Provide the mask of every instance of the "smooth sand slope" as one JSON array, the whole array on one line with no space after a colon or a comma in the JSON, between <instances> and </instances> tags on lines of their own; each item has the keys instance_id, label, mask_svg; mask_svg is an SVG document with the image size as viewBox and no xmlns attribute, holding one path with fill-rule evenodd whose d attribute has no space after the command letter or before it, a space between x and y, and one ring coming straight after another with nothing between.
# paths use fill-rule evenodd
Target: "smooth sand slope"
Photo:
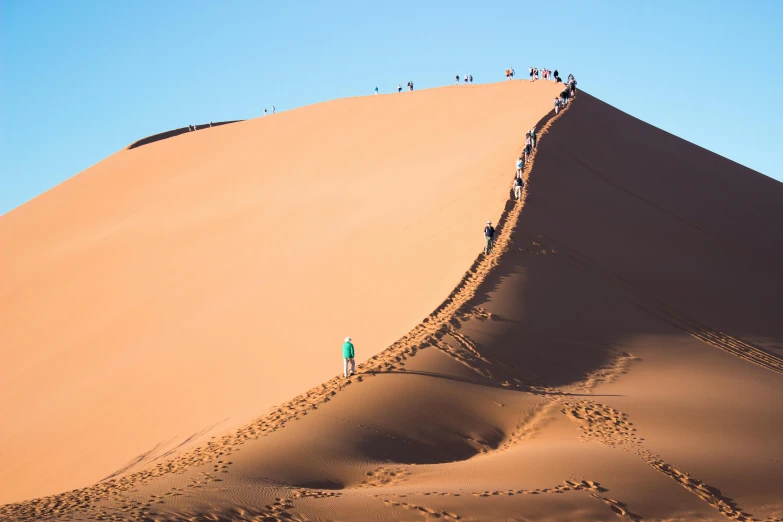
<instances>
[{"instance_id":1,"label":"smooth sand slope","mask_svg":"<svg viewBox=\"0 0 783 522\"><path fill-rule=\"evenodd\" d=\"M85 486L121 470L136 469L177 446L225 430L341 372L340 346L346 334L354 337L360 362L383 349L420 322L452 290L481 247L484 221L499 218L507 193L508 171L523 133L548 112L556 88L551 84L514 82L338 100L250 121L190 133L118 153L0 219L0 242L3 246L0 321L0 502L15 501Z\"/></svg>"},{"instance_id":2,"label":"smooth sand slope","mask_svg":"<svg viewBox=\"0 0 783 522\"><path fill-rule=\"evenodd\" d=\"M496 212L503 211L497 250L492 256L466 256L469 270L440 306L388 348L361 365L359 376L330 379L224 436L216 436L173 459L78 491L0 508L0 515L17 519L192 520L727 520L783 521L783 446L779 443L783 422L783 273L783 185L628 116L582 92L558 118L547 117L528 179L525 203L505 200L513 168L501 161ZM539 87L513 82L479 89L526 89ZM450 96L453 89L441 89L432 96ZM420 298L418 289L406 298L413 304ZM437 273L440 268L423 264L420 270Z\"/></svg>"}]
</instances>

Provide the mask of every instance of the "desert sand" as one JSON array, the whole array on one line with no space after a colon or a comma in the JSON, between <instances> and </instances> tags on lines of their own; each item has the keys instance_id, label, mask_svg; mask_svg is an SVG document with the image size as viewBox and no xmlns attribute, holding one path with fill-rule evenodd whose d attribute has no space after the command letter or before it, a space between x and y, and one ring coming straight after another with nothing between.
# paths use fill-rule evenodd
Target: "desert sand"
<instances>
[{"instance_id":1,"label":"desert sand","mask_svg":"<svg viewBox=\"0 0 783 522\"><path fill-rule=\"evenodd\" d=\"M0 218L3 258L0 307L0 518L12 520L783 520L783 318L783 184L626 115L584 92L556 118L549 108L558 87L548 82L513 81L339 100L175 137L118 153ZM510 199L510 182L525 130L538 123L539 138L522 203ZM357 376L343 380L339 348L345 334L354 337L360 362ZM485 220L500 221L496 251L479 256Z\"/></svg>"}]
</instances>

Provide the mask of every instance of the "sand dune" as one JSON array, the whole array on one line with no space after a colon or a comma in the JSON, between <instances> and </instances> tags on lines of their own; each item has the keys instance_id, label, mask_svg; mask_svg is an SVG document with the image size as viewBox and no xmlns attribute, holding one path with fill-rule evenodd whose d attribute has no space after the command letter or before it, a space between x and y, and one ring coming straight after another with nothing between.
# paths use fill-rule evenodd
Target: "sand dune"
<instances>
[{"instance_id":1,"label":"sand dune","mask_svg":"<svg viewBox=\"0 0 783 522\"><path fill-rule=\"evenodd\" d=\"M288 287L329 296L301 306L260 291L279 282L259 281L257 294L239 288L256 274L243 244L270 218L247 211L228 219L227 184L238 199L261 197L252 190L276 190L249 175L184 173L163 190L154 175L124 209L105 209L115 220L78 242L99 220L86 208L79 224L13 249L28 256L13 266L19 282L3 291L3 306L17 314L47 294L45 284L66 284L53 272L39 277L50 258L86 264L79 252L96 252L100 241L137 240L171 264L168 274L138 267L127 291L143 292L138 283L172 278L163 297L140 298L136 306L166 314L167 322L138 319L151 336L201 306L219 310L166 336L179 358L160 356L158 381L146 379L157 370L123 360L123 370L145 380L133 389L151 400L128 403L104 424L116 428L131 408L165 403L145 412L174 434L204 403L214 416L230 411L236 421L254 405L229 382L250 364L270 366L273 350L244 356L225 343L207 351L219 325L222 337L244 325L234 339L258 339L257 325L239 311L252 305L326 346L321 337L346 312L372 327L339 325L369 340L358 376L333 379L333 353L300 346L296 361L274 360L275 369L293 373L293 367L314 366L312 376L296 372L295 383L276 382L274 371L259 376L256 407L274 406L269 413L226 432L224 423L171 458L141 463L118 476L88 488L0 508L0 514L18 519L281 520L783 520L783 451L779 435L783 425L783 244L783 185L628 116L583 92L557 119L546 113L554 85L511 82L463 89L454 87L418 93L332 102L264 120L241 123L151 144L149 164L164 163L162 151L208 131L216 137L187 147L193 155L219 141L230 156L243 157L252 147L234 149L253 128L276 127L262 136L280 139L276 151L301 133L293 123L284 139L282 117L323 118L341 104L361 104L354 137L377 132L398 140L397 125L429 127L414 140L396 145L414 187L449 165L464 169L443 174L416 198L403 189L395 197L358 201L380 191L362 169L331 169L329 175L356 189L354 204L373 216L374 229L356 228L374 247L357 267L375 267L394 283L384 296L380 273L340 270L339 257L329 258L329 244L351 244L351 217L319 207L324 225L312 239L313 249L259 266L316 271L300 257L318 252L317 268L335 281L302 277ZM24 378L44 357L73 344L38 345L56 327L71 336L100 334L94 324L49 321L50 328L35 331L29 348L11 350L14 386L2 388L3 415L22 428L3 433L2 446L39 431L41 440L52 440L49 421L31 416L33 394L45 395L47 374ZM47 221L43 208L57 214L67 189L83 198L94 186L128 183L122 194L132 194L136 182L110 174L86 172L0 221L4 244ZM508 200L511 164L519 146L519 126L506 121L515 112L544 126L531 168L524 203ZM27 473L2 462L3 492L10 477L28 481L4 500L35 494L47 456L30 438L15 443ZM184 378L199 370L188 344L193 343L217 365L234 358L235 374L214 373L178 400ZM450 126L449 111L471 100L496 107L481 131ZM481 214L502 216L496 253L476 258L475 225ZM46 486L53 491L75 477L79 461L99 467L87 454L69 454ZM164 208L177 223L159 245L147 236ZM375 232L386 226L383 238L408 254L388 259ZM332 291L353 280L356 300L334 301ZM86 432L99 429L99 419L65 441L89 449ZM172 197L193 176L203 180L202 191ZM108 304L85 300L81 312L97 318ZM446 161L423 153L459 141ZM347 156L354 166L377 156L351 155L346 144L332 157ZM85 397L73 397L70 418L85 410ZM199 255L170 258L184 242ZM14 320L3 325L5 331L31 337ZM125 430L147 438L151 426L135 424ZM461 207L441 191L456 184ZM142 206L150 192L160 194L160 205ZM9 407L11 392L28 402ZM405 236L424 226L431 236ZM308 318L319 310L338 319ZM121 166L124 151L106 161ZM105 283L93 282L93 301ZM125 355L137 342L111 352ZM207 235L212 248L197 251ZM408 229L393 228L404 215ZM98 273L106 259L89 266ZM222 297L226 313L213 302Z\"/></svg>"},{"instance_id":2,"label":"sand dune","mask_svg":"<svg viewBox=\"0 0 783 522\"><path fill-rule=\"evenodd\" d=\"M145 463L185 441L248 419L341 372L340 345L347 334L356 340L359 362L375 354L407 332L438 305L458 281L483 244L481 232L486 219L498 219L507 196L508 172L523 133L549 111L554 85L501 84L338 100L250 121L190 133L118 153L0 219L0 241L8 255L3 259L0 407L4 421L0 435L0 501L14 501L88 485L136 462Z\"/></svg>"}]
</instances>

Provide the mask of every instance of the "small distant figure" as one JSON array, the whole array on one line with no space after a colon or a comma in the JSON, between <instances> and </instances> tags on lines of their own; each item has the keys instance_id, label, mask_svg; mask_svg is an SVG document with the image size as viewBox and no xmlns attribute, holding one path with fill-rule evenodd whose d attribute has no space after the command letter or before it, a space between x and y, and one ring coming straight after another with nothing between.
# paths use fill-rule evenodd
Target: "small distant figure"
<instances>
[{"instance_id":1,"label":"small distant figure","mask_svg":"<svg viewBox=\"0 0 783 522\"><path fill-rule=\"evenodd\" d=\"M522 176L524 164L524 153L522 153L517 160L515 165L516 167L516 175L515 177L521 178Z\"/></svg>"},{"instance_id":2,"label":"small distant figure","mask_svg":"<svg viewBox=\"0 0 783 522\"><path fill-rule=\"evenodd\" d=\"M535 128L534 128L530 130L530 136L532 148L535 149L536 145L536 133Z\"/></svg>"},{"instance_id":3,"label":"small distant figure","mask_svg":"<svg viewBox=\"0 0 783 522\"><path fill-rule=\"evenodd\" d=\"M267 110L268 109L264 108L264 116L268 115L267 114Z\"/></svg>"},{"instance_id":4,"label":"small distant figure","mask_svg":"<svg viewBox=\"0 0 783 522\"><path fill-rule=\"evenodd\" d=\"M399 94L401 92L402 88L400 84L398 84L397 88Z\"/></svg>"},{"instance_id":5,"label":"small distant figure","mask_svg":"<svg viewBox=\"0 0 783 522\"><path fill-rule=\"evenodd\" d=\"M526 141L528 141L527 142L524 149L525 159L526 164L530 159L532 151L532 148L530 144L530 140L529 135Z\"/></svg>"},{"instance_id":6,"label":"small distant figure","mask_svg":"<svg viewBox=\"0 0 783 522\"><path fill-rule=\"evenodd\" d=\"M469 83L472 84L473 82L473 78L472 74L470 75L469 76Z\"/></svg>"},{"instance_id":7,"label":"small distant figure","mask_svg":"<svg viewBox=\"0 0 783 522\"><path fill-rule=\"evenodd\" d=\"M212 126L212 121L210 121L209 125L210 129L213 125Z\"/></svg>"},{"instance_id":8,"label":"small distant figure","mask_svg":"<svg viewBox=\"0 0 783 522\"><path fill-rule=\"evenodd\" d=\"M534 71L532 67L529 67L529 77L530 81L533 81L534 79Z\"/></svg>"},{"instance_id":9,"label":"small distant figure","mask_svg":"<svg viewBox=\"0 0 783 522\"><path fill-rule=\"evenodd\" d=\"M350 336L346 337L342 346L342 351L344 362L344 378L347 378L355 373L355 360L354 358L355 354L354 345L352 344L352 340ZM348 370L350 365L350 371Z\"/></svg>"},{"instance_id":10,"label":"small distant figure","mask_svg":"<svg viewBox=\"0 0 783 522\"><path fill-rule=\"evenodd\" d=\"M511 78L511 72L509 67L505 72L507 80L510 80Z\"/></svg>"},{"instance_id":11,"label":"small distant figure","mask_svg":"<svg viewBox=\"0 0 783 522\"><path fill-rule=\"evenodd\" d=\"M455 74L455 82L458 86L460 82L460 77L458 73L456 76Z\"/></svg>"},{"instance_id":12,"label":"small distant figure","mask_svg":"<svg viewBox=\"0 0 783 522\"><path fill-rule=\"evenodd\" d=\"M558 70L554 70L554 74L553 72L555 78L557 78L559 75Z\"/></svg>"},{"instance_id":13,"label":"small distant figure","mask_svg":"<svg viewBox=\"0 0 783 522\"><path fill-rule=\"evenodd\" d=\"M413 81L409 81L408 83L409 91L413 91L414 89L414 85Z\"/></svg>"},{"instance_id":14,"label":"small distant figure","mask_svg":"<svg viewBox=\"0 0 783 522\"><path fill-rule=\"evenodd\" d=\"M379 94L379 90L377 86L376 86L374 90L374 94L377 95Z\"/></svg>"},{"instance_id":15,"label":"small distant figure","mask_svg":"<svg viewBox=\"0 0 783 522\"><path fill-rule=\"evenodd\" d=\"M272 109L272 114L275 114L276 108L275 110L275 106L273 106Z\"/></svg>"},{"instance_id":16,"label":"small distant figure","mask_svg":"<svg viewBox=\"0 0 783 522\"><path fill-rule=\"evenodd\" d=\"M512 79L514 78L515 74L514 68L512 67L511 66L510 71Z\"/></svg>"},{"instance_id":17,"label":"small distant figure","mask_svg":"<svg viewBox=\"0 0 783 522\"><path fill-rule=\"evenodd\" d=\"M514 184L514 195L517 200L521 200L522 196L522 190L524 186L524 182L522 178L520 177L515 177Z\"/></svg>"},{"instance_id":18,"label":"small distant figure","mask_svg":"<svg viewBox=\"0 0 783 522\"><path fill-rule=\"evenodd\" d=\"M561 98L561 108L565 108L568 102L569 92L568 88L564 89L566 90L563 90L560 96Z\"/></svg>"},{"instance_id":19,"label":"small distant figure","mask_svg":"<svg viewBox=\"0 0 783 522\"><path fill-rule=\"evenodd\" d=\"M468 77L466 74L464 77L464 84L467 85L468 83Z\"/></svg>"},{"instance_id":20,"label":"small distant figure","mask_svg":"<svg viewBox=\"0 0 783 522\"><path fill-rule=\"evenodd\" d=\"M494 244L494 238L495 230L492 225L491 221L487 221L487 224L484 229L485 243L485 247L484 252L486 256L492 251Z\"/></svg>"},{"instance_id":21,"label":"small distant figure","mask_svg":"<svg viewBox=\"0 0 783 522\"><path fill-rule=\"evenodd\" d=\"M554 107L555 113L557 116L560 106L560 99L559 97L555 97L554 100Z\"/></svg>"}]
</instances>

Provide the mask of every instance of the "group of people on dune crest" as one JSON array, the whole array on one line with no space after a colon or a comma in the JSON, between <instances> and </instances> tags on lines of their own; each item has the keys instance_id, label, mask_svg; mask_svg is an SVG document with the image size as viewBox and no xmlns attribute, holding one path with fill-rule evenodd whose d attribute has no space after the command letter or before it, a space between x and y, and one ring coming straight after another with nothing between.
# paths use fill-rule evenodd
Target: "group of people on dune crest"
<instances>
[{"instance_id":1,"label":"group of people on dune crest","mask_svg":"<svg viewBox=\"0 0 783 522\"><path fill-rule=\"evenodd\" d=\"M557 114L560 108L564 108L569 100L576 95L576 81L573 75L569 74L568 78L568 82L565 88L558 97L555 97L554 102L555 114Z\"/></svg>"},{"instance_id":2,"label":"group of people on dune crest","mask_svg":"<svg viewBox=\"0 0 783 522\"><path fill-rule=\"evenodd\" d=\"M525 184L523 178L524 167L532 159L532 155L537 143L537 133L535 127L525 133L524 147L515 164L516 170L513 183L514 198L518 201L522 199L522 192ZM355 374L355 349L351 337L347 335L342 346L343 366L343 374L346 379ZM568 82L558 98L554 100L555 114L563 107L576 95L576 81L573 75L569 73ZM495 229L489 219L484 228L484 237L485 241L484 254L489 255L492 251L494 244ZM530 67L530 74L531 81L535 81L542 73L545 80L553 76L554 81L559 84L561 80L556 69L553 73L546 69L540 70ZM514 75L514 69L509 67L506 71L506 78L511 79ZM473 79L472 75L465 75L464 80L465 84L472 83ZM456 74L455 79L456 83L460 84L460 76ZM409 90L413 91L413 81L408 83ZM403 89L398 84L398 93ZM375 87L375 94L378 94L378 87Z\"/></svg>"}]
</instances>

